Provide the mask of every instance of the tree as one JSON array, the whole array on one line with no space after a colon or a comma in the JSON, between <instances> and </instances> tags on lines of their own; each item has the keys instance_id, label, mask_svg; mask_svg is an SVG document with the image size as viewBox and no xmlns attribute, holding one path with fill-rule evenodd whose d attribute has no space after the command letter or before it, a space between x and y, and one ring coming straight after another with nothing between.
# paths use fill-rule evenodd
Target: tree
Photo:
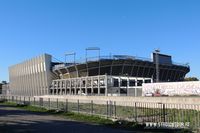
<instances>
[{"instance_id":1,"label":"tree","mask_svg":"<svg viewBox=\"0 0 200 133\"><path fill-rule=\"evenodd\" d=\"M1 84L7 84L7 81L2 81Z\"/></svg>"},{"instance_id":2,"label":"tree","mask_svg":"<svg viewBox=\"0 0 200 133\"><path fill-rule=\"evenodd\" d=\"M200 80L196 77L187 77L183 80L186 81L198 81Z\"/></svg>"}]
</instances>

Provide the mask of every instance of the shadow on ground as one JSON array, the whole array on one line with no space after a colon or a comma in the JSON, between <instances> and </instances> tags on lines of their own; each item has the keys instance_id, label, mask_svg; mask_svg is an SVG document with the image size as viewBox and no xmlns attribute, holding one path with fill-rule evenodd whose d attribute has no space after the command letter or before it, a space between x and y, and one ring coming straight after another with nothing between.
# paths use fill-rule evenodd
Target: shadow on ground
<instances>
[{"instance_id":1,"label":"shadow on ground","mask_svg":"<svg viewBox=\"0 0 200 133\"><path fill-rule=\"evenodd\" d=\"M73 121L43 113L31 112L16 108L4 105L0 105L0 132L3 133L128 133L132 131L127 131L116 129L111 128L103 125L96 125L88 124L80 122Z\"/></svg>"}]
</instances>

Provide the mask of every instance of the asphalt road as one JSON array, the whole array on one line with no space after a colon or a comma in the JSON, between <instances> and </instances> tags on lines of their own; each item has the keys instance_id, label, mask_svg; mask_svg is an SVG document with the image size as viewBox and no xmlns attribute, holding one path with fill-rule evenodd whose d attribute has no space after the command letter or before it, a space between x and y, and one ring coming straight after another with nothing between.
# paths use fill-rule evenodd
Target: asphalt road
<instances>
[{"instance_id":1,"label":"asphalt road","mask_svg":"<svg viewBox=\"0 0 200 133\"><path fill-rule=\"evenodd\" d=\"M58 116L55 116L43 113L30 112L28 111L16 108L3 105L0 105L0 133L134 133L130 131L125 131L118 129L111 128L106 126L89 124L65 119Z\"/></svg>"}]
</instances>

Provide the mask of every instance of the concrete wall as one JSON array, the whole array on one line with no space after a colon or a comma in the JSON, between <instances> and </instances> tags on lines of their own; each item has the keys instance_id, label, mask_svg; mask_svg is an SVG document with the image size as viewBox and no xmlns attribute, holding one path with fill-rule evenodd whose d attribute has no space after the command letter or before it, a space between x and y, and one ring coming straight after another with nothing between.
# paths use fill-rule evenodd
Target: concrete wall
<instances>
[{"instance_id":1,"label":"concrete wall","mask_svg":"<svg viewBox=\"0 0 200 133\"><path fill-rule=\"evenodd\" d=\"M174 104L182 104L195 105L199 105L200 101L200 97L132 97L124 96L126 97L118 96L83 96L67 95L65 96L47 95L45 96L39 96L46 99L50 98L54 98L57 99L57 98L61 100L62 98L65 102L65 99L73 100L75 101L80 100L80 102L85 101L90 101L92 100L97 102L97 101L102 103L102 104L107 102L104 101L115 101L119 104L121 104L125 106L130 106L134 104L135 102L150 103L157 103Z\"/></svg>"},{"instance_id":2,"label":"concrete wall","mask_svg":"<svg viewBox=\"0 0 200 133\"><path fill-rule=\"evenodd\" d=\"M51 55L45 54L42 55L23 62L19 64L9 67L9 72L10 86L11 94L14 95L32 96L39 95L44 95L49 93L49 88L51 84L52 80L51 77Z\"/></svg>"},{"instance_id":3,"label":"concrete wall","mask_svg":"<svg viewBox=\"0 0 200 133\"><path fill-rule=\"evenodd\" d=\"M143 97L145 94L154 93L157 91L159 91L161 94L166 95L172 96L177 95L200 95L200 81L193 81L191 82L175 82L161 83L157 83L143 84Z\"/></svg>"}]
</instances>

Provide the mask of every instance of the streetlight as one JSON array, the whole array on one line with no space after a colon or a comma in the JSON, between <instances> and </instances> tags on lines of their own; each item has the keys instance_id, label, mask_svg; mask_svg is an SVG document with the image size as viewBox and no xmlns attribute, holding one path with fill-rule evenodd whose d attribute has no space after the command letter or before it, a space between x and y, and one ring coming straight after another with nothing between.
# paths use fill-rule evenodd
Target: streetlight
<instances>
[{"instance_id":1,"label":"streetlight","mask_svg":"<svg viewBox=\"0 0 200 133\"><path fill-rule=\"evenodd\" d=\"M156 82L159 82L159 77L160 79L159 74L160 74L159 69L159 55L160 51L161 50L157 49L155 51L155 56L156 62L155 60L156 66Z\"/></svg>"}]
</instances>

